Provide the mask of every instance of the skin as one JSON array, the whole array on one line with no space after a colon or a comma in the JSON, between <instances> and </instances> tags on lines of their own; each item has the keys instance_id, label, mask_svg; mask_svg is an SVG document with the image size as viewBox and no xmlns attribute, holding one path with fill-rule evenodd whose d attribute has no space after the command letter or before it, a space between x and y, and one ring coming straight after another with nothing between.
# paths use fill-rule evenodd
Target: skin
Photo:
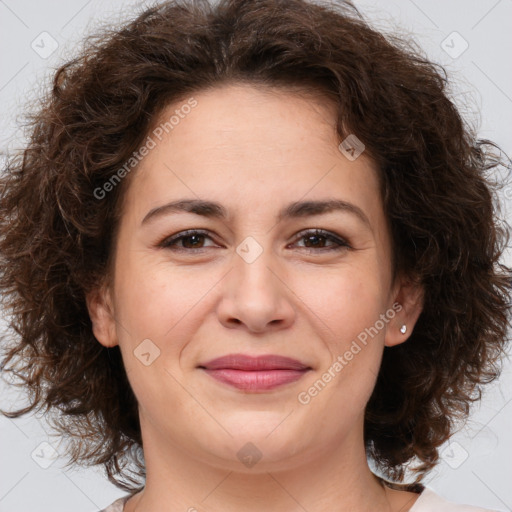
<instances>
[{"instance_id":1,"label":"skin","mask_svg":"<svg viewBox=\"0 0 512 512\"><path fill-rule=\"evenodd\" d=\"M144 158L127 187L110 283L90 293L87 300L96 339L108 348L119 344L130 383L138 400L147 473L146 488L128 501L124 511L304 511L408 511L419 495L382 487L368 467L363 444L363 411L374 387L384 347L406 342L421 311L423 290L400 276L392 283L390 233L379 192L376 167L364 153L352 162L339 150L332 105L325 99L285 90L231 84L194 94L197 104ZM296 358L313 368L299 380L263 393L245 392L216 381L197 366L228 353L277 354ZM297 393L308 390L361 333L397 302L403 307L306 406L298 402ZM369 226L352 213L336 211L314 216L276 221L277 212L291 201L341 199L359 207L368 219ZM169 213L141 223L150 209L184 198L213 200L222 204L229 213L225 221L187 212ZM144 365L133 353L144 339L150 339L161 353L149 366ZM349 247L328 251L337 245L327 239L313 240L299 233L317 227L348 241ZM158 247L161 240L189 229L207 230L209 236L178 241L176 247ZM249 236L256 240L263 252L249 264L235 250ZM242 463L236 453L250 441L263 456L252 468ZM170 105L161 118L166 119L187 100ZM399 330L406 323L406 335Z\"/></svg>"}]
</instances>

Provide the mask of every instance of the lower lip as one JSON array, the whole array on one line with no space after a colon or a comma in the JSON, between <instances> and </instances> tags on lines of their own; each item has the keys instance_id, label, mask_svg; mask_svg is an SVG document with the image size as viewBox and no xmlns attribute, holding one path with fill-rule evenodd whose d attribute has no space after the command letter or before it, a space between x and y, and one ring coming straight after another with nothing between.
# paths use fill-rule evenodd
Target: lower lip
<instances>
[{"instance_id":1,"label":"lower lip","mask_svg":"<svg viewBox=\"0 0 512 512\"><path fill-rule=\"evenodd\" d=\"M299 380L308 370L274 370L248 371L229 369L225 369L211 370L205 369L205 372L218 381L228 384L236 388L247 391L264 391L271 390L280 386L286 384Z\"/></svg>"}]
</instances>

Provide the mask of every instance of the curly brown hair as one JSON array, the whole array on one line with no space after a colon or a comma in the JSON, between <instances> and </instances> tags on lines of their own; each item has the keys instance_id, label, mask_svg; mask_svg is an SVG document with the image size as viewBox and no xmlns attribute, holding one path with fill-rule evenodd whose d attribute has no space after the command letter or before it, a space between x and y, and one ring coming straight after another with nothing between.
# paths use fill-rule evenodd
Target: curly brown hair
<instances>
[{"instance_id":1,"label":"curly brown hair","mask_svg":"<svg viewBox=\"0 0 512 512\"><path fill-rule=\"evenodd\" d=\"M84 297L110 275L123 196L135 170L101 200L96 194L140 147L163 107L194 92L228 83L242 83L279 88L300 88L331 98L337 106L337 132L341 141L352 132L366 145L366 152L378 165L382 197L391 228L394 276L403 274L424 285L424 307L409 341L385 350L375 389L367 405L364 435L368 455L387 478L403 482L405 463L416 460L417 483L438 461L438 447L452 435L457 421L467 418L470 403L480 398L482 385L497 378L507 345L512 281L512 270L500 262L510 234L508 225L499 219L498 183L491 181L491 172L504 164L495 144L478 138L448 96L445 69L430 62L411 40L374 31L349 1L331 7L300 0L223 0L213 6L205 1L174 1L149 8L119 29L104 29L89 37L79 56L59 67L38 111L28 116L31 136L27 146L11 157L0 182L0 288L15 336L4 344L3 370L17 373L31 400L26 408L2 413L10 418L44 407L54 428L69 439L68 455L73 463L105 466L109 480L124 490L139 489L145 473L137 402L127 378L118 346L107 348L95 340ZM136 477L129 475L127 468L134 461Z\"/></svg>"}]
</instances>

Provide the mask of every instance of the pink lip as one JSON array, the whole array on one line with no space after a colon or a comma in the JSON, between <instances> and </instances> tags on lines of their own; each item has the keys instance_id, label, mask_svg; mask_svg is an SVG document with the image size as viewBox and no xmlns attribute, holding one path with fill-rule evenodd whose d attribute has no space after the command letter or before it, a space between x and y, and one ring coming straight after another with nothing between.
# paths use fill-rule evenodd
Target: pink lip
<instances>
[{"instance_id":1,"label":"pink lip","mask_svg":"<svg viewBox=\"0 0 512 512\"><path fill-rule=\"evenodd\" d=\"M269 355L254 357L241 354L232 354L210 361L198 367L217 380L242 390L251 391L265 391L298 380L311 368L294 359L276 355Z\"/></svg>"}]
</instances>

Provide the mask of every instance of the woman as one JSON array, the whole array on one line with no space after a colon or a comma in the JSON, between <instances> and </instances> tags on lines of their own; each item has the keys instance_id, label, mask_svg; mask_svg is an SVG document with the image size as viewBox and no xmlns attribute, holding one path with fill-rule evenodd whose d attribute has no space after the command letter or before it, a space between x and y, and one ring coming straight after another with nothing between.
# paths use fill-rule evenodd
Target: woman
<instances>
[{"instance_id":1,"label":"woman","mask_svg":"<svg viewBox=\"0 0 512 512\"><path fill-rule=\"evenodd\" d=\"M2 182L1 222L2 288L18 339L2 363L19 371L33 399L30 407L6 415L13 417L43 406L54 412L59 432L70 437L69 453L73 463L104 464L110 480L130 493L107 508L107 512L330 510L404 512L484 510L451 504L420 482L438 461L438 447L448 440L483 385L497 377L510 319L511 269L500 263L508 233L495 214L494 189L486 173L501 164L490 143L475 139L446 95L442 72L397 39L392 43L366 25L349 3L327 8L300 0L225 0L214 7L202 2L169 2L146 11L133 22L92 42L80 57L58 69L50 96L34 120L33 137L23 154L11 160ZM409 462L415 481L403 484ZM131 477L126 464L136 465Z\"/></svg>"}]
</instances>

